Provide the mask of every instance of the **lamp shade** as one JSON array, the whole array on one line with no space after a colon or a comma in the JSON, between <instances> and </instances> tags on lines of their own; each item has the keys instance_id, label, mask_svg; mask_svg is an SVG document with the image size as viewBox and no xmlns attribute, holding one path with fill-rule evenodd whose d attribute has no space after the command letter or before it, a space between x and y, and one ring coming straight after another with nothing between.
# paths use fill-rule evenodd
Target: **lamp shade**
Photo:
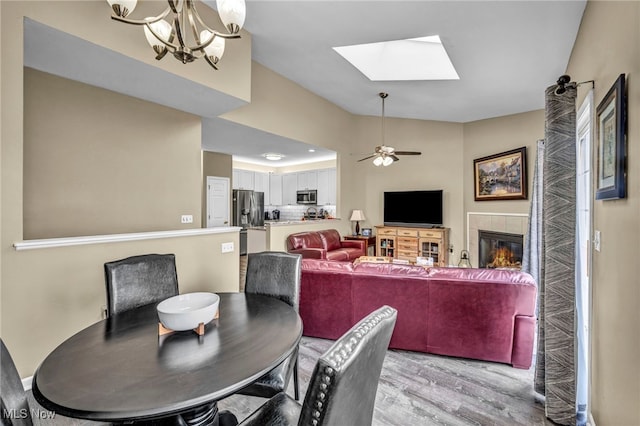
<instances>
[{"instance_id":1,"label":"lamp shade","mask_svg":"<svg viewBox=\"0 0 640 426\"><path fill-rule=\"evenodd\" d=\"M147 24L163 39L160 40L151 32L147 26L144 27L144 32L147 40L149 44L152 48L155 46L160 46L165 47L163 41L166 42L169 40L172 31L172 27L169 23L164 20L160 20L151 24Z\"/></svg>"},{"instance_id":2,"label":"lamp shade","mask_svg":"<svg viewBox=\"0 0 640 426\"><path fill-rule=\"evenodd\" d=\"M362 221L366 220L366 219L362 210L353 210L350 220L353 221Z\"/></svg>"},{"instance_id":3,"label":"lamp shade","mask_svg":"<svg viewBox=\"0 0 640 426\"><path fill-rule=\"evenodd\" d=\"M132 12L135 8L137 4L137 0L107 0L108 4L112 7L118 16L124 17ZM116 8L113 8L115 4Z\"/></svg>"},{"instance_id":4,"label":"lamp shade","mask_svg":"<svg viewBox=\"0 0 640 426\"><path fill-rule=\"evenodd\" d=\"M243 27L246 15L246 6L244 0L216 0L217 8L220 17L223 23L231 33L237 33Z\"/></svg>"},{"instance_id":5,"label":"lamp shade","mask_svg":"<svg viewBox=\"0 0 640 426\"><path fill-rule=\"evenodd\" d=\"M200 35L201 42L206 43L211 37L215 37L207 47L204 48L205 53L211 58L214 63L217 63L222 56L224 52L225 46L225 39L221 37L216 37L211 32L207 30L203 30Z\"/></svg>"}]
</instances>

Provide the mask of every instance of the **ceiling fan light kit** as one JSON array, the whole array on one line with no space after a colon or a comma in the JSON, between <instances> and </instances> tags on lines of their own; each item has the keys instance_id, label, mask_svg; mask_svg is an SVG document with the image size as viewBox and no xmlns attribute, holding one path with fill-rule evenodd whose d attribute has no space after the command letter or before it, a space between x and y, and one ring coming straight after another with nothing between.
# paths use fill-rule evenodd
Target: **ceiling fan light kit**
<instances>
[{"instance_id":1,"label":"ceiling fan light kit","mask_svg":"<svg viewBox=\"0 0 640 426\"><path fill-rule=\"evenodd\" d=\"M210 66L217 70L217 64L225 51L225 39L240 38L239 32L244 24L246 13L245 0L216 0L217 8L220 18L230 33L225 34L212 29L203 22L196 9L194 0L167 0L168 6L163 12L154 17L147 17L141 20L129 19L128 15L134 10L137 4L137 0L107 0L112 9L112 19L129 24L144 26L144 31L147 41L156 54L156 60L160 60L169 52L178 60L184 64L192 62L197 59L204 58ZM166 21L167 16L172 24Z\"/></svg>"},{"instance_id":2,"label":"ceiling fan light kit","mask_svg":"<svg viewBox=\"0 0 640 426\"><path fill-rule=\"evenodd\" d=\"M376 166L388 166L399 160L398 155L421 155L421 152L413 151L395 151L395 148L384 144L385 128L385 121L384 123L385 115L384 102L388 95L387 93L381 92L378 96L382 99L381 132L381 136L382 144L376 147L373 154L358 160L358 162L373 158L373 164Z\"/></svg>"}]
</instances>

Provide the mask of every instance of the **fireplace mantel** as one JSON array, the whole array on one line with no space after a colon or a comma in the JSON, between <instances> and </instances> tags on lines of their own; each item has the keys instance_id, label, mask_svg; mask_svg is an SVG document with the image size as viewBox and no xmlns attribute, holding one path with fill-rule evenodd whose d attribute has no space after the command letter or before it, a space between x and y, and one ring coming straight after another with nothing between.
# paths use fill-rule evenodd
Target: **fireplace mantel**
<instances>
[{"instance_id":1,"label":"fireplace mantel","mask_svg":"<svg viewBox=\"0 0 640 426\"><path fill-rule=\"evenodd\" d=\"M482 230L526 235L528 224L528 214L512 213L473 212L467 212L467 227L466 234L467 240L466 249L469 253L471 258L471 265L478 268L478 261L477 257L478 251L478 231ZM459 249L456 254L456 263L459 255Z\"/></svg>"}]
</instances>

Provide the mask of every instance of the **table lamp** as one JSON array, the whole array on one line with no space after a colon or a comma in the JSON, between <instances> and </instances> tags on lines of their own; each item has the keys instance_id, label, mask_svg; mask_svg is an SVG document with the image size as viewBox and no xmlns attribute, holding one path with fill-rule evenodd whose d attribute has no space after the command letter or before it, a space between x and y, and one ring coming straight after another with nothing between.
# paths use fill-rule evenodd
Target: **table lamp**
<instances>
[{"instance_id":1,"label":"table lamp","mask_svg":"<svg viewBox=\"0 0 640 426\"><path fill-rule=\"evenodd\" d=\"M363 220L362 221L366 220L366 219L362 210L353 210L350 220L356 222L355 231L354 235L359 235L360 233L359 221Z\"/></svg>"}]
</instances>

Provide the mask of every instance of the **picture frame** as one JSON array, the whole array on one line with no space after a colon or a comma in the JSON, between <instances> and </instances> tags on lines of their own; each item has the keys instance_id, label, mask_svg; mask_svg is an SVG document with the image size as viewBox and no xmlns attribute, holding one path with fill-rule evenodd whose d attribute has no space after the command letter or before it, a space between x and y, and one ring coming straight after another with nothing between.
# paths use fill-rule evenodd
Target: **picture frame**
<instances>
[{"instance_id":1,"label":"picture frame","mask_svg":"<svg viewBox=\"0 0 640 426\"><path fill-rule=\"evenodd\" d=\"M474 160L474 201L516 200L519 199L527 199L527 186L528 184L527 173L526 146L516 149L480 158Z\"/></svg>"},{"instance_id":2,"label":"picture frame","mask_svg":"<svg viewBox=\"0 0 640 426\"><path fill-rule=\"evenodd\" d=\"M596 200L603 200L620 199L626 197L626 115L625 74L620 74L596 109L597 145L596 192L595 196Z\"/></svg>"},{"instance_id":3,"label":"picture frame","mask_svg":"<svg viewBox=\"0 0 640 426\"><path fill-rule=\"evenodd\" d=\"M370 237L372 234L372 229L370 228L363 228L361 232L361 235L366 237Z\"/></svg>"}]
</instances>

